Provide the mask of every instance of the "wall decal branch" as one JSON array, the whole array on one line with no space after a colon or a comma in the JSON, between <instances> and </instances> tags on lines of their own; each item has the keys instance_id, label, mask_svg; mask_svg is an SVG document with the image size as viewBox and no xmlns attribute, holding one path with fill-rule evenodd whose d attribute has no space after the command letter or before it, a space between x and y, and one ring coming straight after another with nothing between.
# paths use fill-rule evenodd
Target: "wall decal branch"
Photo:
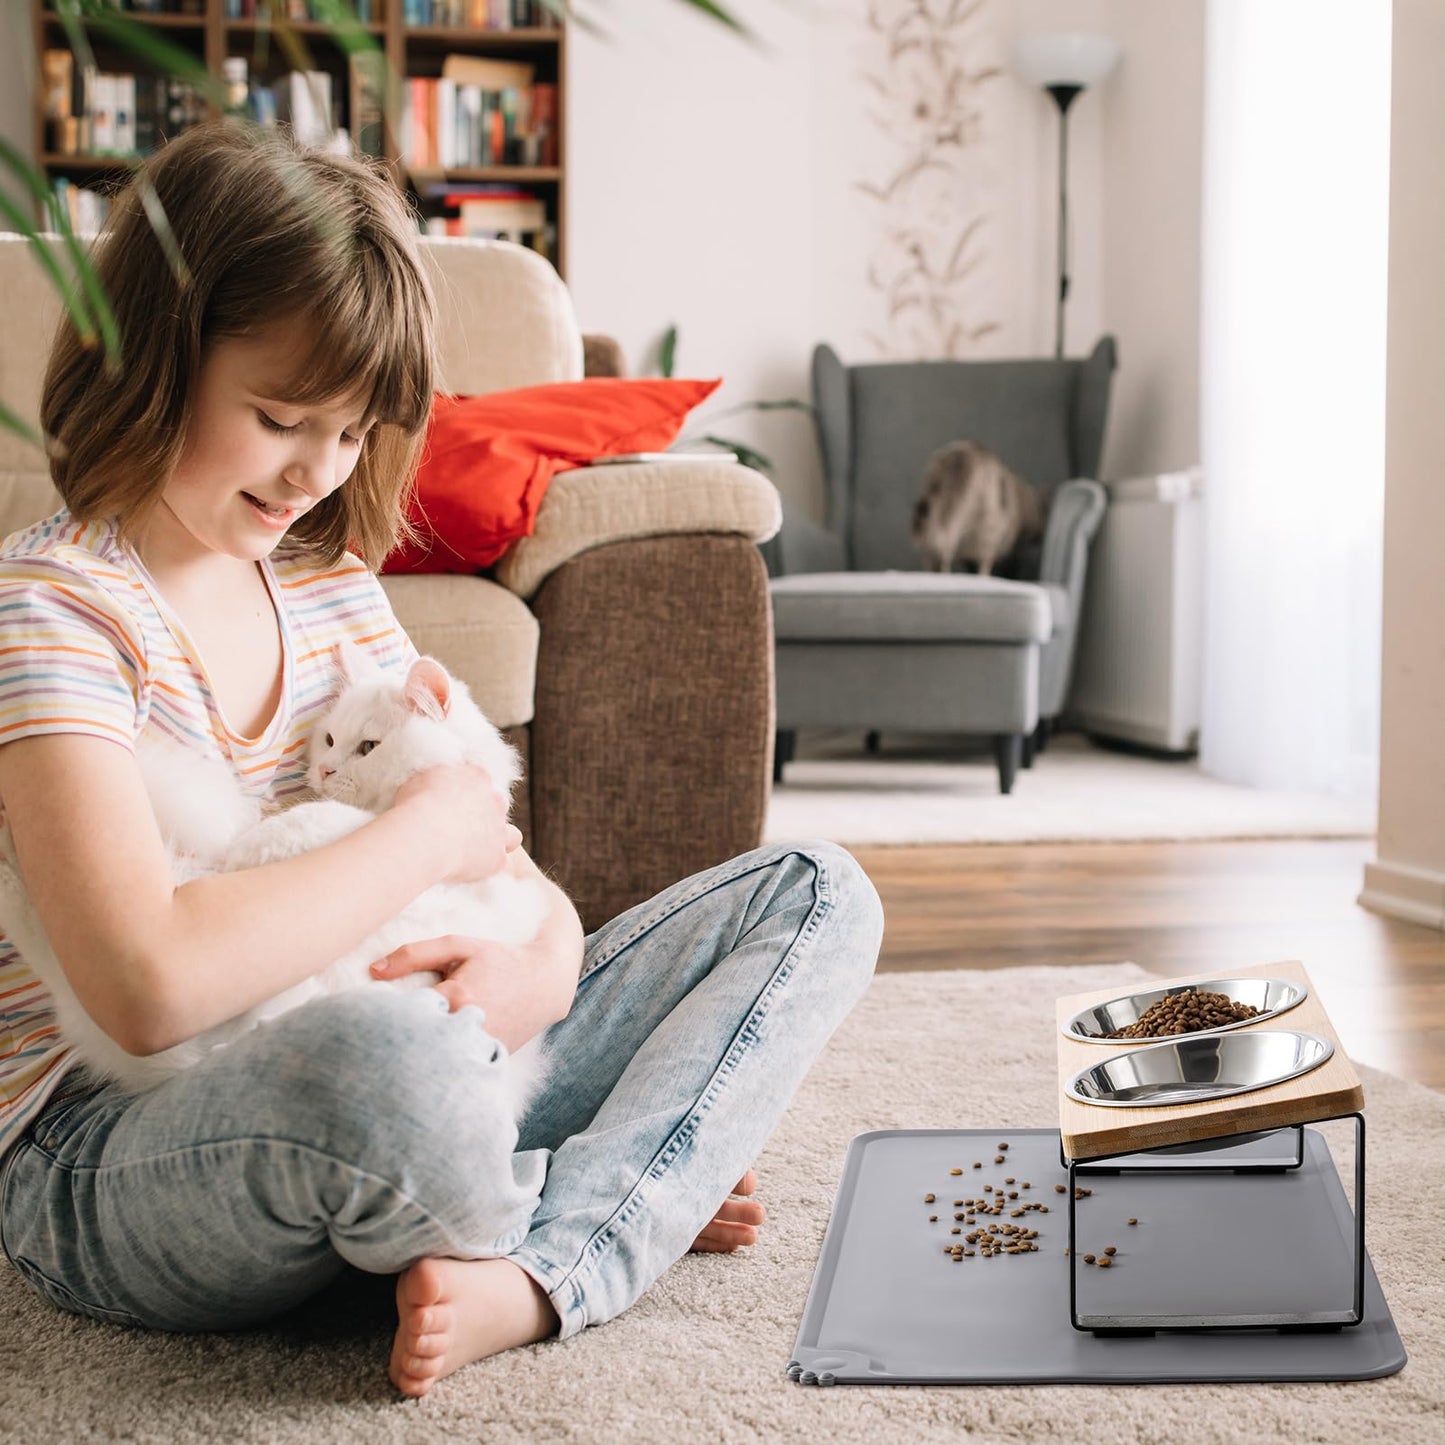
<instances>
[{"instance_id":1,"label":"wall decal branch","mask_svg":"<svg viewBox=\"0 0 1445 1445\"><path fill-rule=\"evenodd\" d=\"M879 206L880 233L865 270L868 287L878 293L885 328L867 332L867 340L884 356L957 357L1000 327L997 321L973 313L978 309L965 284L987 261L988 196L965 164L967 153L986 142L985 88L1003 72L978 54L990 38L985 24L989 0L866 0L864 11L868 64L860 79L869 97L866 114L897 156L884 174L855 180L853 188Z\"/></svg>"}]
</instances>

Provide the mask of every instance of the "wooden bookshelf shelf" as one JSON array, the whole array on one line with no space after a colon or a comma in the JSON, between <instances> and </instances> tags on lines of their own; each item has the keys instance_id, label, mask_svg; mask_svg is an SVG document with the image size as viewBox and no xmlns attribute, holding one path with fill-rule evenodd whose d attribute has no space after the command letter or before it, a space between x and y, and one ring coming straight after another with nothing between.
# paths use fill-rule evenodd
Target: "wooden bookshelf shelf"
<instances>
[{"instance_id":1,"label":"wooden bookshelf shelf","mask_svg":"<svg viewBox=\"0 0 1445 1445\"><path fill-rule=\"evenodd\" d=\"M562 173L559 167L532 167L517 165L505 165L488 167L452 168L439 173L447 183L471 182L484 183L511 182L537 184L556 184L562 179ZM421 173L429 176L434 173Z\"/></svg>"},{"instance_id":2,"label":"wooden bookshelf shelf","mask_svg":"<svg viewBox=\"0 0 1445 1445\"><path fill-rule=\"evenodd\" d=\"M255 19L225 19L223 28L228 33L253 34L258 33L273 34L282 27L269 18ZM332 37L332 27L324 23L305 21L287 21L284 28L297 35ZM386 27L382 22L371 21L347 29L356 29L377 36L384 35Z\"/></svg>"},{"instance_id":3,"label":"wooden bookshelf shelf","mask_svg":"<svg viewBox=\"0 0 1445 1445\"><path fill-rule=\"evenodd\" d=\"M529 25L508 29L406 24L405 0L373 0L372 18L358 28L376 41L376 58L354 57L330 24L278 18L259 0L261 15L237 18L225 0L203 0L203 14L123 11L125 19L166 32L167 41L193 55L212 76L238 86L248 111L263 121L290 106L299 117L318 94L321 114L312 125L344 127L353 143L384 162L425 218L478 235L501 210L485 205L485 189L536 188L523 208L510 197L512 223L563 272L566 246L565 25ZM82 61L70 53L66 27L44 0L31 0L35 51L44 63L34 106L34 156L70 207L104 205L87 191L105 193L142 157L109 152L133 142L139 152L197 120L217 116L218 92L181 91L108 32L87 25L95 51L93 73L82 75ZM291 75L297 48L281 43L285 33L296 37L321 78L302 87ZM102 154L89 142L92 122L106 125ZM465 158L487 162L480 165L437 164ZM380 62L399 85L385 85ZM120 82L119 100L112 100L111 80ZM123 119L118 139L108 127Z\"/></svg>"},{"instance_id":4,"label":"wooden bookshelf shelf","mask_svg":"<svg viewBox=\"0 0 1445 1445\"><path fill-rule=\"evenodd\" d=\"M163 29L202 32L207 26L207 17L200 14L179 14L126 11L125 17L151 27ZM48 27L62 32L65 28L65 23L54 11L48 9L42 10L41 21ZM82 27L90 27L95 21L95 17L78 15L74 18Z\"/></svg>"},{"instance_id":5,"label":"wooden bookshelf shelf","mask_svg":"<svg viewBox=\"0 0 1445 1445\"><path fill-rule=\"evenodd\" d=\"M137 156L128 156L80 154L44 153L40 158L42 166L47 170L88 171L119 171L133 169L142 158Z\"/></svg>"},{"instance_id":6,"label":"wooden bookshelf shelf","mask_svg":"<svg viewBox=\"0 0 1445 1445\"><path fill-rule=\"evenodd\" d=\"M403 33L407 40L443 44L453 42L460 34L473 39L484 39L486 43L501 48L534 45L552 45L560 43L561 31L558 27L521 27L509 30L495 29L468 31L446 26L404 27Z\"/></svg>"}]
</instances>

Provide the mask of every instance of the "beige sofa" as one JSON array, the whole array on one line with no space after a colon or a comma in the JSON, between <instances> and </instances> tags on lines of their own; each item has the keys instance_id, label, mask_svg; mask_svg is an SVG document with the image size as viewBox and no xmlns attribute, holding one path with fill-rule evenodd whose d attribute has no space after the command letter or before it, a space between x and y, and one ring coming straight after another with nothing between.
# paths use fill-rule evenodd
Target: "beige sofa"
<instances>
[{"instance_id":1,"label":"beige sofa","mask_svg":"<svg viewBox=\"0 0 1445 1445\"><path fill-rule=\"evenodd\" d=\"M462 677L492 719L524 750L529 770L515 813L534 856L571 893L589 929L682 876L758 844L770 780L773 723L772 638L766 575L755 544L776 532L780 517L777 494L768 479L734 463L690 462L586 468L557 476L538 511L535 532L505 555L491 576L398 576L383 579L397 614L416 644ZM582 377L583 343L567 291L551 266L532 252L502 243L429 239L424 244L441 305L441 387L466 395ZM0 234L0 403L34 426L45 359L61 305L24 240ZM0 428L0 537L58 508L40 450Z\"/></svg>"}]
</instances>

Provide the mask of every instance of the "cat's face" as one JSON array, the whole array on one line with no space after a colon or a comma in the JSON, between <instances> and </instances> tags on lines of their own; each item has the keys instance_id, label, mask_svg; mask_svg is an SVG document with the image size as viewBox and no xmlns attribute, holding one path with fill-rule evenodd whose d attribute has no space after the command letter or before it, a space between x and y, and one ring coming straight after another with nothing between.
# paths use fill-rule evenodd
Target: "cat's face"
<instances>
[{"instance_id":1,"label":"cat's face","mask_svg":"<svg viewBox=\"0 0 1445 1445\"><path fill-rule=\"evenodd\" d=\"M349 683L311 735L308 780L313 790L322 796L376 811L389 805L387 782L395 769L401 736L408 716L396 692L379 677L375 681ZM400 780L390 788L393 798Z\"/></svg>"},{"instance_id":2,"label":"cat's face","mask_svg":"<svg viewBox=\"0 0 1445 1445\"><path fill-rule=\"evenodd\" d=\"M342 691L313 731L310 744L308 779L313 790L322 796L378 813L390 807L401 784L412 775L430 766L471 762L485 768L505 803L520 773L520 758L472 701L465 688L432 659L420 659L402 680L385 674L354 653L338 654Z\"/></svg>"}]
</instances>

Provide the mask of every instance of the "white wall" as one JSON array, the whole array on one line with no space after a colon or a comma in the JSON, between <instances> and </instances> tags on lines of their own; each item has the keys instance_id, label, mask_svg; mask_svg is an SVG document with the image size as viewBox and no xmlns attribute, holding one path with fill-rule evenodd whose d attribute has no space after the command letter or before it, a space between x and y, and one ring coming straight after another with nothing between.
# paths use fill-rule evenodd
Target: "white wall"
<instances>
[{"instance_id":1,"label":"white wall","mask_svg":"<svg viewBox=\"0 0 1445 1445\"><path fill-rule=\"evenodd\" d=\"M1445 130L1445 89L1440 83L1445 44L1445 9L1435 0L1394 0L1386 421L1381 749L1378 861L1366 869L1363 903L1393 914L1445 928L1445 659L1445 569L1440 565L1445 528L1445 490L1440 479L1445 436L1445 279L1438 262L1445 247L1445 196L1438 181Z\"/></svg>"},{"instance_id":2,"label":"white wall","mask_svg":"<svg viewBox=\"0 0 1445 1445\"><path fill-rule=\"evenodd\" d=\"M902 152L869 117L866 75L882 71L882 45L864 23L865 0L739 0L733 7L764 37L764 48L752 48L673 0L630 0L594 9L610 28L610 42L574 30L569 39L569 275L583 325L618 335L638 371L668 324L679 325L681 370L726 376L727 384L703 417L748 398L806 395L808 358L815 341L829 339L849 361L876 358L885 321L880 295L866 284L868 263L880 252L882 212L856 187L891 175ZM1005 72L981 87L982 129L946 202L961 216L983 214L982 261L967 290L968 315L997 326L970 354L1048 354L1053 345L1057 122L1052 103L1007 72L1011 41L1026 30L1095 29L1114 35L1125 48L1122 64L1097 95L1084 94L1070 112L1071 297L1066 317L1069 350L1085 350L1107 326L1119 337L1121 355L1103 467L1106 477L1172 469L1197 462L1198 214L1203 0L987 0L961 49L971 65L997 64ZM718 427L765 448L779 464L779 485L788 501L821 516L821 484L810 425L801 413L731 418ZM0 133L25 155L31 148L28 13L23 0L5 0L0 51ZM902 12L901 0L877 0L886 16Z\"/></svg>"},{"instance_id":3,"label":"white wall","mask_svg":"<svg viewBox=\"0 0 1445 1445\"><path fill-rule=\"evenodd\" d=\"M1119 339L1120 368L1116 375L1102 471L1114 479L1184 469L1199 462L1200 255L1204 92L1204 0L1172 0L1167 4L1142 4L1137 0L1109 0L1101 28L1122 44L1123 60L1102 91L1106 143L1102 157L1103 269L1101 315Z\"/></svg>"},{"instance_id":4,"label":"white wall","mask_svg":"<svg viewBox=\"0 0 1445 1445\"><path fill-rule=\"evenodd\" d=\"M895 175L905 151L873 118L897 113L877 101L866 77L888 74L883 43L866 25L866 0L807 5L743 0L734 8L766 38L766 50L752 49L671 0L637 0L609 12L610 41L574 32L569 41L569 278L583 326L618 336L635 371L648 368L657 337L674 321L680 329L679 370L727 378L704 416L749 398L805 395L812 345L828 339L852 362L891 354L938 355L928 336L888 327L881 294L868 284L869 265L886 256L886 212L858 187ZM1013 39L1029 30L1092 29L1115 35L1125 47L1122 65L1102 87L1077 99L1070 112L1071 287L1065 338L1070 353L1086 351L1106 328L1117 333L1122 358L1103 470L1108 477L1177 468L1197 462L1198 242L1203 0L1171 0L1166 18L1152 0L987 0L975 22L948 40L969 70L997 65L1003 73L973 88L978 107L973 143L916 191L914 214L944 238L980 216L978 268L960 290L964 318L996 328L957 355L1047 355L1054 342L1058 121L1053 103L1008 70ZM718 426L774 455L785 502L821 516L821 485L811 426L801 414L739 417ZM880 14L895 19L911 7L899 0L875 0Z\"/></svg>"}]
</instances>

